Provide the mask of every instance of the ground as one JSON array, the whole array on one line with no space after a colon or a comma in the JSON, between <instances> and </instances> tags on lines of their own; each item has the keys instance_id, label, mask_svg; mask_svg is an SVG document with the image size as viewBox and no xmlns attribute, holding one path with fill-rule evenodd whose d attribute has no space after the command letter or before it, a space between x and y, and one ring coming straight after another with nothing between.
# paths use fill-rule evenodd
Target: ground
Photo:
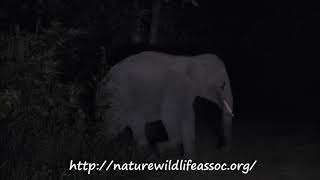
<instances>
[{"instance_id":1,"label":"ground","mask_svg":"<svg viewBox=\"0 0 320 180\"><path fill-rule=\"evenodd\" d=\"M277 117L257 117L243 118L239 119L235 118L234 123L234 142L232 152L220 152L216 150L212 150L211 155L206 154L203 158L213 162L252 162L257 159L257 163L253 170L246 175L239 172L226 172L194 173L186 173L180 174L176 173L172 173L168 176L127 178L130 179L170 179L174 180L183 179L197 180L202 179L207 180L212 179L231 180L235 179L256 180L278 180L320 180L320 154L319 127L306 116L294 117L295 120L290 120L290 118L285 116Z\"/></svg>"}]
</instances>

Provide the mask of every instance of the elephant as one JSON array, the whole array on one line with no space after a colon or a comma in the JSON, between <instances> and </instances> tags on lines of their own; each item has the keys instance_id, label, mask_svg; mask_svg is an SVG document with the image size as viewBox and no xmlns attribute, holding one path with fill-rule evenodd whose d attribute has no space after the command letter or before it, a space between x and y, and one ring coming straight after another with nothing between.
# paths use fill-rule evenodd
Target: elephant
<instances>
[{"instance_id":1,"label":"elephant","mask_svg":"<svg viewBox=\"0 0 320 180\"><path fill-rule=\"evenodd\" d=\"M99 86L97 93L97 104L100 109L108 102L110 107L106 112L105 117L109 122L109 133L113 134L120 131L123 127L131 127L134 138L141 146L149 144L144 130L146 124L157 120L161 120L166 130L168 141L159 143L159 149L181 144L184 152L184 157L196 158L195 129L195 113L192 105L196 97L200 97L205 98L217 104L221 110L222 114L222 131L223 147L227 149L231 147L232 135L233 99L230 82L224 63L216 55L210 54L204 54L192 56L172 55L164 53L152 51L146 51L128 57L112 67L104 78Z\"/></svg>"}]
</instances>

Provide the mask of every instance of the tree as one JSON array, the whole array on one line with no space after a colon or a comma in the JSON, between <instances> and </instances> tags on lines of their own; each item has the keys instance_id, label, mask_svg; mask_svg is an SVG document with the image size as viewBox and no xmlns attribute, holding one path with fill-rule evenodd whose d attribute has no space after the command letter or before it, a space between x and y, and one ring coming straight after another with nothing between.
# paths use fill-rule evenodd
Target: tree
<instances>
[{"instance_id":1,"label":"tree","mask_svg":"<svg viewBox=\"0 0 320 180\"><path fill-rule=\"evenodd\" d=\"M153 0L152 5L151 11L152 15L150 16L152 16L150 24L150 30L149 43L150 45L154 45L158 43L158 34L160 25L161 11L161 7L163 3L164 2L168 3L170 1L174 1L172 0ZM195 6L198 6L198 3L194 0L182 0L182 5L187 4L185 3L190 3Z\"/></svg>"}]
</instances>

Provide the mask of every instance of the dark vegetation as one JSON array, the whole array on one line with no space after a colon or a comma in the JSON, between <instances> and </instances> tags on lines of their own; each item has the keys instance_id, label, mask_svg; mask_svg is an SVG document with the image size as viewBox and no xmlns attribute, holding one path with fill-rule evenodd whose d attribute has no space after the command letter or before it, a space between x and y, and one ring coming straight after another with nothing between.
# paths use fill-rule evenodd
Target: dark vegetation
<instances>
[{"instance_id":1,"label":"dark vegetation","mask_svg":"<svg viewBox=\"0 0 320 180\"><path fill-rule=\"evenodd\" d=\"M23 1L1 1L0 12L0 35L1 39L0 44L1 61L0 72L0 82L1 154L0 171L1 179L63 179L72 177L77 179L85 176L81 173L67 172L70 159L79 160L87 159L92 161L105 159L126 160L142 155L146 156L149 154L135 152L133 142L128 133L124 132L110 142L106 140L100 128L101 122L95 116L95 96L97 85L110 66L131 54L139 52L142 48L151 49L146 35L150 28L152 9L152 4L147 1L105 1L97 0L81 2L77 1L63 1L57 0L37 1L29 0ZM167 6L167 16L174 12L172 6ZM163 30L173 29L174 19ZM157 32L153 32L153 41L156 41ZM145 159L142 156L137 159Z\"/></svg>"}]
</instances>

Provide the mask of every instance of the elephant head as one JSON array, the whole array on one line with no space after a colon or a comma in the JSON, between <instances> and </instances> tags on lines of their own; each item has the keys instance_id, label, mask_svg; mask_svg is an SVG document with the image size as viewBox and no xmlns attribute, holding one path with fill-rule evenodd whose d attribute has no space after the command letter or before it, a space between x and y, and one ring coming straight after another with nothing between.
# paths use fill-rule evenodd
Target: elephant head
<instances>
[{"instance_id":1,"label":"elephant head","mask_svg":"<svg viewBox=\"0 0 320 180\"><path fill-rule=\"evenodd\" d=\"M224 63L216 56L211 54L205 54L203 55L196 56L192 58L193 63L190 63L187 67L187 74L195 88L195 96L199 96L215 103L219 106L222 111L222 116L221 123L222 127L219 127L222 129L220 137L223 138L219 141L221 142L220 147L227 150L231 148L232 134L232 127L233 107L233 99L230 82Z\"/></svg>"}]
</instances>

